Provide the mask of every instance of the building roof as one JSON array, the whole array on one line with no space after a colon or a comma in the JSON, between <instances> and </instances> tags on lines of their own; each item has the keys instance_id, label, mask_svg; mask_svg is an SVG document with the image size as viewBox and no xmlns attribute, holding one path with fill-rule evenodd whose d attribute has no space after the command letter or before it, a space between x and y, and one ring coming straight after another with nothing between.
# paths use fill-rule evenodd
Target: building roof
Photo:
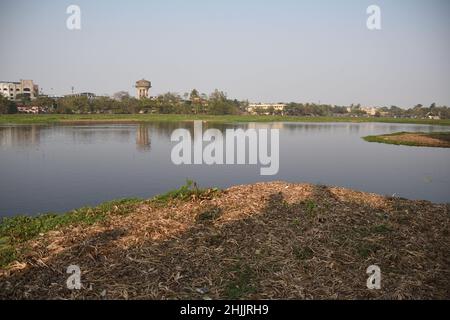
<instances>
[{"instance_id":1,"label":"building roof","mask_svg":"<svg viewBox=\"0 0 450 320\"><path fill-rule=\"evenodd\" d=\"M0 81L0 83L16 84L21 84L21 82L11 81Z\"/></svg>"},{"instance_id":2,"label":"building roof","mask_svg":"<svg viewBox=\"0 0 450 320\"><path fill-rule=\"evenodd\" d=\"M151 87L151 82L147 80L143 79L136 81L136 87Z\"/></svg>"}]
</instances>

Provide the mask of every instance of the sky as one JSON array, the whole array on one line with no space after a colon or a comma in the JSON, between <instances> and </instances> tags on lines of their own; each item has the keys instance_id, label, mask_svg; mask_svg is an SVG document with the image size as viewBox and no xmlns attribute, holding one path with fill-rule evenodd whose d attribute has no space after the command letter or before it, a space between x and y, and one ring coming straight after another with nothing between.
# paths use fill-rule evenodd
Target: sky
<instances>
[{"instance_id":1,"label":"sky","mask_svg":"<svg viewBox=\"0 0 450 320\"><path fill-rule=\"evenodd\" d=\"M171 91L182 94L196 87L201 92L209 93L217 88L227 93L229 97L254 102L309 102L342 105L357 103L368 106L390 106L411 107L417 104L429 105L433 103L450 106L450 1L446 0L231 0L129 0L125 1L101 0L0 0L0 81L17 81L21 79L33 79L46 94L61 95L70 93L72 85L76 92L93 92L100 95L124 90L134 95L134 82L142 78L152 81L151 96ZM74 4L81 8L81 30L70 30L66 27L67 7ZM378 5L381 10L381 30L369 30L366 26L368 5Z\"/></svg>"}]
</instances>

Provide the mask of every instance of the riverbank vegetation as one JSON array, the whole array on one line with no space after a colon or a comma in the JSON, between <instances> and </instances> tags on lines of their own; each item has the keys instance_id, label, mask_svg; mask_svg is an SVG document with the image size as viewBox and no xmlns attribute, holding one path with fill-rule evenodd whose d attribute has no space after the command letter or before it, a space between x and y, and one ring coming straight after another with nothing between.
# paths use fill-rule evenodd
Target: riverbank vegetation
<instances>
[{"instance_id":1,"label":"riverbank vegetation","mask_svg":"<svg viewBox=\"0 0 450 320\"><path fill-rule=\"evenodd\" d=\"M74 225L79 227L92 225L98 222L105 221L110 215L125 215L136 209L136 205L146 202L141 199L130 198L107 202L95 207L87 207L60 214L45 214L34 217L21 215L13 217L6 217L0 220L0 267L4 267L16 259L22 256L29 248L21 246L26 242L35 238L44 233ZM186 184L177 189L155 197L149 201L158 205L165 205L170 201L177 200L200 199L218 193L218 189L200 189L195 182L188 180Z\"/></svg>"},{"instance_id":2,"label":"riverbank vegetation","mask_svg":"<svg viewBox=\"0 0 450 320\"><path fill-rule=\"evenodd\" d=\"M134 201L109 205L98 211L106 218L80 224L75 222L34 232L32 237L24 236L21 246L28 249L0 271L0 299L291 299L431 299L448 299L450 295L448 286L450 262L447 252L450 239L448 205L381 196L334 187L276 182L233 187L226 190L200 189L193 183L160 197L150 200ZM82 290L69 291L66 286L66 268L74 264L80 266ZM382 273L382 290L368 290L366 269L371 265L379 265ZM10 236L23 229L9 226L3 229L3 236Z\"/></svg>"},{"instance_id":3,"label":"riverbank vegetation","mask_svg":"<svg viewBox=\"0 0 450 320\"><path fill-rule=\"evenodd\" d=\"M402 145L410 146L429 147L433 147L450 148L450 132L434 132L430 133L416 132L399 132L397 133L374 136L369 136L362 138L369 142L383 143L387 144Z\"/></svg>"},{"instance_id":4,"label":"riverbank vegetation","mask_svg":"<svg viewBox=\"0 0 450 320\"><path fill-rule=\"evenodd\" d=\"M46 214L35 217L23 216L19 216L0 219L0 267L4 267L16 259L20 259L21 255L31 248L21 246L26 242L35 238L42 234L71 225L84 226L88 226L104 220L111 214L125 214L134 208L134 205L142 201L138 199L123 199L121 200L108 202L96 207L88 207L79 209L63 214Z\"/></svg>"},{"instance_id":5,"label":"riverbank vegetation","mask_svg":"<svg viewBox=\"0 0 450 320\"><path fill-rule=\"evenodd\" d=\"M235 116L248 114L276 116L307 117L311 118L318 117L331 117L335 118L344 117L395 118L418 119L450 119L450 109L446 106L439 106L434 103L427 107L420 104L410 108L401 108L397 106L387 106L376 108L365 108L359 104L343 105L339 106L319 103L279 103L283 108L272 106L260 107L256 104L251 109L247 100L242 101L228 98L224 92L217 90L208 95L194 90L184 94L170 93L162 94L152 98L136 99L132 97L126 92L120 92L111 96L75 95L53 98L46 96L40 96L34 100L25 97L18 101L12 102L0 95L0 114L14 114L20 111L18 107L34 106L44 113L57 114L123 114L127 115L142 114L175 115L192 115L196 116L217 115Z\"/></svg>"},{"instance_id":6,"label":"riverbank vegetation","mask_svg":"<svg viewBox=\"0 0 450 320\"><path fill-rule=\"evenodd\" d=\"M62 123L120 123L155 122L174 122L199 120L220 123L255 122L301 122L330 123L334 122L361 123L369 122L390 123L416 124L435 125L450 125L450 119L437 120L427 119L391 118L345 117L308 117L288 116L226 115L185 115L169 114L165 115L155 114L95 114L85 115L81 114L75 115L51 114L43 114L33 115L17 114L15 115L0 115L0 124L39 124Z\"/></svg>"}]
</instances>

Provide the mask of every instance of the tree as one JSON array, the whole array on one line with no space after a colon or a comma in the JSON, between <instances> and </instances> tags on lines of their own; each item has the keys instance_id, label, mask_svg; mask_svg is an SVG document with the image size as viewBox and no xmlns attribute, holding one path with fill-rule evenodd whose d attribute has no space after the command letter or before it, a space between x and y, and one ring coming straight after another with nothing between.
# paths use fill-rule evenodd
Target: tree
<instances>
[{"instance_id":1,"label":"tree","mask_svg":"<svg viewBox=\"0 0 450 320\"><path fill-rule=\"evenodd\" d=\"M57 106L55 100L46 96L39 96L33 101L33 105L42 108L46 108L52 111L57 108L55 107Z\"/></svg>"},{"instance_id":2,"label":"tree","mask_svg":"<svg viewBox=\"0 0 450 320\"><path fill-rule=\"evenodd\" d=\"M58 113L87 113L92 111L93 110L92 105L87 97L83 96L68 96L62 98L58 100L58 105L56 111Z\"/></svg>"},{"instance_id":3,"label":"tree","mask_svg":"<svg viewBox=\"0 0 450 320\"><path fill-rule=\"evenodd\" d=\"M2 95L1 93L0 95L0 114L10 114L17 113L17 107L15 103Z\"/></svg>"},{"instance_id":4,"label":"tree","mask_svg":"<svg viewBox=\"0 0 450 320\"><path fill-rule=\"evenodd\" d=\"M148 112L152 112L156 111L156 103L154 100L147 98L143 98L139 100L138 99L139 107L139 111Z\"/></svg>"},{"instance_id":5,"label":"tree","mask_svg":"<svg viewBox=\"0 0 450 320\"><path fill-rule=\"evenodd\" d=\"M403 115L404 114L404 110L396 106L391 106L389 110L389 112L391 116L395 116L398 117Z\"/></svg>"},{"instance_id":6,"label":"tree","mask_svg":"<svg viewBox=\"0 0 450 320\"><path fill-rule=\"evenodd\" d=\"M347 108L343 106L334 106L331 111L334 114L346 114L347 112Z\"/></svg>"},{"instance_id":7,"label":"tree","mask_svg":"<svg viewBox=\"0 0 450 320\"><path fill-rule=\"evenodd\" d=\"M413 116L418 118L423 117L424 117L427 112L427 111L423 106L422 104L418 104L411 110L410 111L410 112Z\"/></svg>"},{"instance_id":8,"label":"tree","mask_svg":"<svg viewBox=\"0 0 450 320\"><path fill-rule=\"evenodd\" d=\"M203 100L199 93L196 89L193 89L190 94L189 97L190 102L191 100L191 106L192 106L191 110L196 114L203 113L204 111L203 105L205 100Z\"/></svg>"},{"instance_id":9,"label":"tree","mask_svg":"<svg viewBox=\"0 0 450 320\"><path fill-rule=\"evenodd\" d=\"M450 110L449 108L445 106L442 106L437 108L438 110L439 116L440 114L441 119L450 119Z\"/></svg>"},{"instance_id":10,"label":"tree","mask_svg":"<svg viewBox=\"0 0 450 320\"><path fill-rule=\"evenodd\" d=\"M161 95L157 97L156 102L155 108L158 113L166 114L175 113L185 113L185 111L183 105L181 101L181 97L177 94L168 92L168 93Z\"/></svg>"},{"instance_id":11,"label":"tree","mask_svg":"<svg viewBox=\"0 0 450 320\"><path fill-rule=\"evenodd\" d=\"M16 96L16 100L21 102L23 104L29 104L31 101L30 94L24 93L20 94L17 94Z\"/></svg>"},{"instance_id":12,"label":"tree","mask_svg":"<svg viewBox=\"0 0 450 320\"><path fill-rule=\"evenodd\" d=\"M129 92L124 91L120 91L113 94L113 99L118 101L122 101L124 99L129 99L130 97L130 96Z\"/></svg>"},{"instance_id":13,"label":"tree","mask_svg":"<svg viewBox=\"0 0 450 320\"><path fill-rule=\"evenodd\" d=\"M138 113L140 110L140 105L139 100L138 100L134 98L124 98L119 104L121 107L121 113L125 113L129 114Z\"/></svg>"},{"instance_id":14,"label":"tree","mask_svg":"<svg viewBox=\"0 0 450 320\"><path fill-rule=\"evenodd\" d=\"M199 101L201 98L199 92L195 89L194 88L191 92L189 97L192 102L199 102Z\"/></svg>"},{"instance_id":15,"label":"tree","mask_svg":"<svg viewBox=\"0 0 450 320\"><path fill-rule=\"evenodd\" d=\"M120 110L119 102L108 97L97 97L90 103L92 104L92 108L95 112L102 113L106 113L116 111L116 112Z\"/></svg>"},{"instance_id":16,"label":"tree","mask_svg":"<svg viewBox=\"0 0 450 320\"><path fill-rule=\"evenodd\" d=\"M216 115L220 115L237 114L238 110L233 103L233 102L228 100L226 94L223 92L216 89L210 96L209 98L208 109L208 113L211 114Z\"/></svg>"}]
</instances>

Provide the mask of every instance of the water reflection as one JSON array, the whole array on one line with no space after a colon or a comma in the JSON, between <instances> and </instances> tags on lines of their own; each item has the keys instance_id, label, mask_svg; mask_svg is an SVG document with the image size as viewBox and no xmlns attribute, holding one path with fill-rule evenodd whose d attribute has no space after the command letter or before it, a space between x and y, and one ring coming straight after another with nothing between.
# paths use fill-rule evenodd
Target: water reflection
<instances>
[{"instance_id":1,"label":"water reflection","mask_svg":"<svg viewBox=\"0 0 450 320\"><path fill-rule=\"evenodd\" d=\"M259 173L259 166L246 165L226 166L215 165L177 166L172 163L170 156L172 147L176 144L169 141L173 130L181 128L188 129L193 136L193 122L153 122L155 123L42 125L0 125L0 217L17 214L33 214L52 211L61 212L87 205L93 205L113 199L129 197L150 197L178 187L188 179L196 180L202 186L228 187L232 185L274 180L316 183L341 186L371 192L441 202L450 202L450 149L407 147L366 143L361 136L391 133L401 131L448 131L450 127L417 125L366 123L242 123L237 124L203 122L203 131L214 128L225 134L228 128L280 129L280 172L275 176L262 177Z\"/></svg>"},{"instance_id":2,"label":"water reflection","mask_svg":"<svg viewBox=\"0 0 450 320\"><path fill-rule=\"evenodd\" d=\"M65 136L65 140L69 135L71 143L78 144L92 144L101 142L112 141L128 143L134 135L137 150L147 152L151 150L151 140L152 132L169 140L173 131L179 128L188 129L193 136L193 122L154 122L156 123L92 125L91 124L73 125L0 125L0 147L15 147L38 146L42 140L59 135ZM432 132L437 131L443 131L442 127L437 126L415 125L384 124L370 123L361 124L357 123L304 123L300 124L287 122L271 123L245 123L235 124L203 122L203 131L213 128L225 133L226 128L235 127L246 129L250 128L259 129L265 128L272 129L278 129L287 134L303 134L312 133L316 134L331 133L337 133L341 134L346 132L352 135L357 135L361 132L377 132L381 126L384 133L395 132L400 130ZM449 128L444 127L444 131Z\"/></svg>"},{"instance_id":3,"label":"water reflection","mask_svg":"<svg viewBox=\"0 0 450 320\"><path fill-rule=\"evenodd\" d=\"M13 146L17 146L21 147L28 146L39 145L40 139L40 133L41 127L37 125L33 125L29 126L0 126L0 146L6 146L10 147Z\"/></svg>"},{"instance_id":4,"label":"water reflection","mask_svg":"<svg viewBox=\"0 0 450 320\"><path fill-rule=\"evenodd\" d=\"M148 125L144 124L140 124L137 129L136 132L136 141L137 149L140 151L146 152L150 151L151 142L149 133L149 129Z\"/></svg>"},{"instance_id":5,"label":"water reflection","mask_svg":"<svg viewBox=\"0 0 450 320\"><path fill-rule=\"evenodd\" d=\"M93 144L102 142L113 141L123 143L128 143L133 135L133 132L136 131L135 135L136 149L143 152L150 152L151 142L148 124L140 124L136 127L135 125L118 126L112 125L106 126L102 125L94 126L88 125L66 126L49 126L45 125L15 126L0 126L0 147L16 148L20 148L32 146L39 146L40 142L55 136L64 136L66 140L68 137L71 143L76 144ZM169 137L172 132L170 128L165 127L164 130L158 130L161 133Z\"/></svg>"},{"instance_id":6,"label":"water reflection","mask_svg":"<svg viewBox=\"0 0 450 320\"><path fill-rule=\"evenodd\" d=\"M84 126L75 126L73 127L61 128L57 128L61 135L70 135L73 143L78 144L93 144L95 143L111 141L111 140L123 143L129 142L132 136L133 127L120 127L100 126L96 127Z\"/></svg>"}]
</instances>

